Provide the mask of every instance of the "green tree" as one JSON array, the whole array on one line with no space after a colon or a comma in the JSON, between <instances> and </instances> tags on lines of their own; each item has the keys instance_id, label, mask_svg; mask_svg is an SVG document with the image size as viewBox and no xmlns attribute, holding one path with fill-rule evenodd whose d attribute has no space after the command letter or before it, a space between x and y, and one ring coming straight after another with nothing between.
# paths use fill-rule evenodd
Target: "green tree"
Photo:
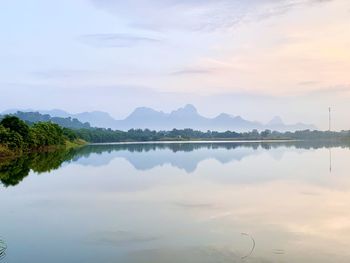
<instances>
[{"instance_id":1,"label":"green tree","mask_svg":"<svg viewBox=\"0 0 350 263\"><path fill-rule=\"evenodd\" d=\"M22 138L25 143L29 142L30 138L30 134L29 127L26 123L17 117L8 115L4 117L0 123L2 126L10 130L11 131L18 133Z\"/></svg>"},{"instance_id":2,"label":"green tree","mask_svg":"<svg viewBox=\"0 0 350 263\"><path fill-rule=\"evenodd\" d=\"M22 149L24 147L24 143L23 138L20 134L14 131L4 127L5 126L0 125L0 144L5 146L12 150Z\"/></svg>"}]
</instances>

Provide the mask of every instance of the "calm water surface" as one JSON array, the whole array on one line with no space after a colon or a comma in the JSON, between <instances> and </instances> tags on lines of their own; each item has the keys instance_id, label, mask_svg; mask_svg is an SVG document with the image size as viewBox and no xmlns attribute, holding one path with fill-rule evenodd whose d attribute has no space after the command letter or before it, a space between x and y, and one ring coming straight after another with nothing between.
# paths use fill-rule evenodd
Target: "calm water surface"
<instances>
[{"instance_id":1,"label":"calm water surface","mask_svg":"<svg viewBox=\"0 0 350 263\"><path fill-rule=\"evenodd\" d=\"M0 163L0 201L0 262L17 263L65 262L134 263L287 262L350 262L350 151L348 145L327 145L300 142L296 143L230 143L95 145L72 151L30 155L16 160ZM1 251L6 246L6 251Z\"/></svg>"}]
</instances>

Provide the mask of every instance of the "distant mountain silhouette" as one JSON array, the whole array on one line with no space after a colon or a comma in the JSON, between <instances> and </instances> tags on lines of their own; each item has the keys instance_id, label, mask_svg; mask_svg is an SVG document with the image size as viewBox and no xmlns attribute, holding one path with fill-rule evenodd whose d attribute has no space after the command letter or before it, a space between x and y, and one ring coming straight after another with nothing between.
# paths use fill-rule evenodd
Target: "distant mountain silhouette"
<instances>
[{"instance_id":1,"label":"distant mountain silhouette","mask_svg":"<svg viewBox=\"0 0 350 263\"><path fill-rule=\"evenodd\" d=\"M57 124L63 127L74 129L90 129L91 127L89 123L88 122L84 122L84 123L80 121L76 118L73 118L69 116L67 117L56 117L58 116L52 117L52 116L48 114L44 114L37 112L25 111L27 112L18 111L13 113L9 111L5 112L2 116L0 113L0 120L2 119L5 114L10 114L17 117L26 122L29 124L33 123L42 122L52 122Z\"/></svg>"},{"instance_id":2,"label":"distant mountain silhouette","mask_svg":"<svg viewBox=\"0 0 350 263\"><path fill-rule=\"evenodd\" d=\"M87 112L72 114L58 109L47 111L38 111L43 114L49 114L49 116L66 118L68 117L75 118L82 122L88 122L93 127L99 127L123 130L128 130L134 128L157 130L166 130L191 128L192 129L206 131L206 130L221 131L231 130L239 132L249 131L256 129L260 131L267 129L279 131L289 131L304 130L308 129L313 130L317 128L313 125L301 123L293 124L285 124L280 117L276 116L269 122L265 124L259 122L246 120L240 116L234 116L224 113L222 113L213 118L208 118L199 114L196 108L192 105L188 104L182 108L180 108L169 113L165 113L161 111L157 111L151 108L143 107L136 108L129 116L121 120L116 120L107 113L99 111ZM8 113L15 112L18 110L10 110L3 113Z\"/></svg>"},{"instance_id":3,"label":"distant mountain silhouette","mask_svg":"<svg viewBox=\"0 0 350 263\"><path fill-rule=\"evenodd\" d=\"M290 131L312 129L316 129L315 125L309 125L301 123L288 125L283 122L280 117L273 118L269 123L265 124L253 121L244 120L241 116L233 116L223 113L214 118L208 118L200 115L197 110L193 105L187 105L184 107L173 111L169 113L165 113L161 111L157 111L151 108L146 108L144 107L135 109L128 117L123 120L115 121L114 126L109 126L115 128L125 130L132 128L140 128L144 129L146 128L158 130L170 130L174 128L181 129L189 128L206 131L207 130L224 131L228 130L241 131L250 131L254 129L261 130L270 129L280 131Z\"/></svg>"},{"instance_id":4,"label":"distant mountain silhouette","mask_svg":"<svg viewBox=\"0 0 350 263\"><path fill-rule=\"evenodd\" d=\"M48 114L52 116L59 117L67 118L68 117L75 118L84 123L87 122L91 124L91 126L95 127L112 128L116 120L109 115L108 113L100 111L84 112L76 114L71 114L61 110L55 109L54 110L44 111L38 111L43 114Z\"/></svg>"}]
</instances>

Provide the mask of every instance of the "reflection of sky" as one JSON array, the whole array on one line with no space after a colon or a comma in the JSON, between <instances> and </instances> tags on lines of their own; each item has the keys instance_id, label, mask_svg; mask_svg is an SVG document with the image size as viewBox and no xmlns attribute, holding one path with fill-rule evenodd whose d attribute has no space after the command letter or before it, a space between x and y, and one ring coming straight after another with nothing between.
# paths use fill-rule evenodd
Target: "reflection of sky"
<instances>
[{"instance_id":1,"label":"reflection of sky","mask_svg":"<svg viewBox=\"0 0 350 263\"><path fill-rule=\"evenodd\" d=\"M67 164L63 167L50 173L32 174L16 187L1 189L0 196L2 203L0 222L0 234L8 246L6 262L124 262L128 263L169 262L315 262L348 262L350 258L348 247L350 240L350 214L348 206L350 200L348 171L349 149L332 148L333 160L333 173L328 172L329 151L325 149L299 151L292 148L282 148L255 151L248 148L238 148L231 150L202 148L189 152L173 153L166 149L139 153L122 151L98 155L109 160L105 165L82 165L78 162ZM173 165L172 160L177 156L182 157L176 160L194 159L197 167L189 173L181 166ZM133 157L160 161L144 170L133 165ZM252 248L252 240L241 233L248 233L257 244L251 257L241 260ZM95 156L91 155L83 161L94 160Z\"/></svg>"}]
</instances>

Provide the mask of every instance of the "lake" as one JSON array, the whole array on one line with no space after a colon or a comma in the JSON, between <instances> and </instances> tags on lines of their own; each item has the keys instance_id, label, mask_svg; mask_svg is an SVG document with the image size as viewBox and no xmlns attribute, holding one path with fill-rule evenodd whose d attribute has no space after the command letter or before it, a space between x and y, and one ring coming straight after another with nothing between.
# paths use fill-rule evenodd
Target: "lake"
<instances>
[{"instance_id":1,"label":"lake","mask_svg":"<svg viewBox=\"0 0 350 263\"><path fill-rule=\"evenodd\" d=\"M15 263L52 263L89 262L110 263L114 262L135 263L286 262L350 262L350 146L339 143L291 142L260 143L256 142L227 142L223 143L163 143L90 145L74 150L53 153L31 154L18 159L0 163L0 198L1 202L0 225L0 262Z\"/></svg>"}]
</instances>

